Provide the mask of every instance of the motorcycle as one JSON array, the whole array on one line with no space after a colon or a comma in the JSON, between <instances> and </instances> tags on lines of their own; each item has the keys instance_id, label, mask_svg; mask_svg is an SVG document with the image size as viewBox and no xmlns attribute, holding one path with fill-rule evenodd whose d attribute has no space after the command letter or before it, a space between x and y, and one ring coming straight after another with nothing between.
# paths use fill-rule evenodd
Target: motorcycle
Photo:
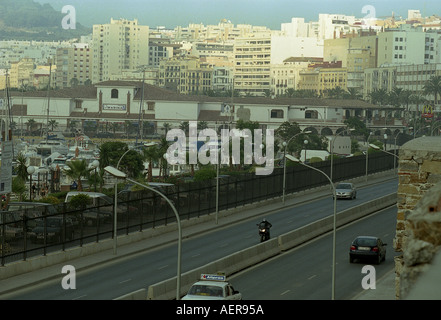
<instances>
[{"instance_id":1,"label":"motorcycle","mask_svg":"<svg viewBox=\"0 0 441 320\"><path fill-rule=\"evenodd\" d=\"M259 223L261 224L257 224L257 225L259 229L260 242L263 242L270 239L269 227L264 223Z\"/></svg>"}]
</instances>

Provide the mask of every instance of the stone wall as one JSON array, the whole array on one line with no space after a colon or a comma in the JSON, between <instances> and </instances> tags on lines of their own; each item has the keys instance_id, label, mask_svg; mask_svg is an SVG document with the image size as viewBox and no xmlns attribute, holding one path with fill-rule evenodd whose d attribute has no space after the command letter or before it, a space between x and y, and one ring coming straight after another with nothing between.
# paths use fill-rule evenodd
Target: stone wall
<instances>
[{"instance_id":1,"label":"stone wall","mask_svg":"<svg viewBox=\"0 0 441 320\"><path fill-rule=\"evenodd\" d=\"M394 249L403 254L395 258L396 288L396 295L397 299L403 298L415 282L421 272L426 270L441 243L441 137L423 137L409 141L401 147L399 154L399 183L397 195L397 208L398 206L396 233L394 241Z\"/></svg>"}]
</instances>

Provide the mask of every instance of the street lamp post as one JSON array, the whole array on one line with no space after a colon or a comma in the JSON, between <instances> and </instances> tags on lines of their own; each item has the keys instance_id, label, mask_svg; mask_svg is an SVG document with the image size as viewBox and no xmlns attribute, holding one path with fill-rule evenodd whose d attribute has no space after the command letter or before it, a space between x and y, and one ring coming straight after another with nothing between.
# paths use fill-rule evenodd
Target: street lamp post
<instances>
[{"instance_id":1,"label":"street lamp post","mask_svg":"<svg viewBox=\"0 0 441 320\"><path fill-rule=\"evenodd\" d=\"M113 254L116 255L117 253L117 206L118 202L117 197L117 181L116 179L114 186L114 227ZM129 149L123 153L119 160L118 161L116 168L118 170L120 163L122 159L126 154L134 149L135 149L143 147L149 147L157 144L153 142L150 143L141 145L136 145L133 149Z\"/></svg>"},{"instance_id":2,"label":"street lamp post","mask_svg":"<svg viewBox=\"0 0 441 320\"><path fill-rule=\"evenodd\" d=\"M398 159L400 158L395 154L384 150L383 150L379 147L378 146L373 144L369 144L370 147L376 150L378 150L391 155L395 157L394 160L394 172L396 167L395 162L395 158Z\"/></svg>"},{"instance_id":3,"label":"street lamp post","mask_svg":"<svg viewBox=\"0 0 441 320\"><path fill-rule=\"evenodd\" d=\"M336 220L337 212L336 207L337 209L336 200L337 202L336 191L335 186L330 177L327 175L322 171L316 168L306 164L302 162L298 159L290 155L286 155L285 157L292 161L299 163L302 165L321 173L322 174L328 179L330 183L333 190L333 200L334 204L333 211L333 241L332 264L332 292L331 297L333 301L335 298L335 286L336 264Z\"/></svg>"},{"instance_id":4,"label":"street lamp post","mask_svg":"<svg viewBox=\"0 0 441 320\"><path fill-rule=\"evenodd\" d=\"M171 206L176 217L178 228L178 246L177 269L177 283L176 300L180 300L181 284L181 266L182 238L182 234L180 218L177 210L171 201L164 194L157 190L146 185L140 183L127 177L127 175L119 170L110 166L108 166L103 169L111 175L117 178L124 179L129 182L137 185L154 192L158 194L165 199L167 203Z\"/></svg>"},{"instance_id":5,"label":"street lamp post","mask_svg":"<svg viewBox=\"0 0 441 320\"><path fill-rule=\"evenodd\" d=\"M92 163L92 167L94 168L94 185L95 183L94 189L95 193L97 190L97 169L99 166L99 162L98 160L94 160Z\"/></svg>"},{"instance_id":6,"label":"street lamp post","mask_svg":"<svg viewBox=\"0 0 441 320\"><path fill-rule=\"evenodd\" d=\"M30 166L27 168L27 172L30 176L30 180L29 189L30 200L32 201L32 176L35 171L35 167L34 166Z\"/></svg>"},{"instance_id":7,"label":"street lamp post","mask_svg":"<svg viewBox=\"0 0 441 320\"><path fill-rule=\"evenodd\" d=\"M331 153L330 158L331 156L330 169L330 177L333 182L333 167L334 149L335 141L339 135L347 131L345 130L344 130L339 133L334 134L332 138L330 140L330 149ZM354 131L355 129L352 128L348 130L350 131Z\"/></svg>"},{"instance_id":8,"label":"street lamp post","mask_svg":"<svg viewBox=\"0 0 441 320\"><path fill-rule=\"evenodd\" d=\"M307 131L303 132L300 132L291 137L286 143L285 140L282 144L284 148L284 157L283 161L284 165L283 178L283 183L282 200L283 206L285 203L286 184L286 159L285 157L287 153L287 148L290 142L296 137L301 134L308 134L312 132L313 131Z\"/></svg>"},{"instance_id":9,"label":"street lamp post","mask_svg":"<svg viewBox=\"0 0 441 320\"><path fill-rule=\"evenodd\" d=\"M369 135L366 140L367 147L366 152L366 165L365 172L366 170L365 178L365 182L369 181L368 180L368 159L369 143L369 139L372 134L372 132L370 132Z\"/></svg>"}]
</instances>

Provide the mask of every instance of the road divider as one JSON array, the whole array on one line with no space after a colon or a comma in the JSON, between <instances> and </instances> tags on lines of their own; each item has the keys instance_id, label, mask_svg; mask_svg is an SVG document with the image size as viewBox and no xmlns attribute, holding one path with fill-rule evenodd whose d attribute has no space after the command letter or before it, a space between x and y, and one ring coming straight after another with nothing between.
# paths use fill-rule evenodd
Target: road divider
<instances>
[{"instance_id":1,"label":"road divider","mask_svg":"<svg viewBox=\"0 0 441 320\"><path fill-rule=\"evenodd\" d=\"M237 252L200 267L187 272L181 275L181 295L184 295L189 289L193 283L199 280L201 274L206 273L215 273L221 271L228 276L255 265L321 235L333 230L333 215L329 216L279 236L278 237ZM395 204L397 199L396 193L394 193L352 208L342 211L337 214L336 225L339 227L390 206ZM127 294L116 299L121 300L147 299L150 300L173 300L176 296L176 277L171 278L149 286L147 290L142 289L135 292Z\"/></svg>"}]
</instances>

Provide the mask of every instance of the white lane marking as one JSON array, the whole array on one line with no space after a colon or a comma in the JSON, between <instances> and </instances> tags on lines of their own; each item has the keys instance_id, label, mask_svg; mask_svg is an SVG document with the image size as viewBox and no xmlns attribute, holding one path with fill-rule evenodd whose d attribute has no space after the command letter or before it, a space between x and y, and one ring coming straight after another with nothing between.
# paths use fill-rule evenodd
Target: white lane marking
<instances>
[{"instance_id":1,"label":"white lane marking","mask_svg":"<svg viewBox=\"0 0 441 320\"><path fill-rule=\"evenodd\" d=\"M312 275L312 276L307 279L310 280L311 280L317 276L318 275Z\"/></svg>"},{"instance_id":2,"label":"white lane marking","mask_svg":"<svg viewBox=\"0 0 441 320\"><path fill-rule=\"evenodd\" d=\"M291 291L289 290L287 290L285 291L280 294L281 296L286 294Z\"/></svg>"},{"instance_id":3,"label":"white lane marking","mask_svg":"<svg viewBox=\"0 0 441 320\"><path fill-rule=\"evenodd\" d=\"M161 270L168 267L168 265L166 265L164 266L160 267L156 270Z\"/></svg>"},{"instance_id":4,"label":"white lane marking","mask_svg":"<svg viewBox=\"0 0 441 320\"><path fill-rule=\"evenodd\" d=\"M131 281L131 279L125 279L127 280L120 281L119 284L123 284L123 283Z\"/></svg>"},{"instance_id":5,"label":"white lane marking","mask_svg":"<svg viewBox=\"0 0 441 320\"><path fill-rule=\"evenodd\" d=\"M193 258L200 256L200 253L199 253L192 255L192 259Z\"/></svg>"},{"instance_id":6,"label":"white lane marking","mask_svg":"<svg viewBox=\"0 0 441 320\"><path fill-rule=\"evenodd\" d=\"M83 295L76 298L71 299L73 300L77 300L87 296L88 295Z\"/></svg>"}]
</instances>

